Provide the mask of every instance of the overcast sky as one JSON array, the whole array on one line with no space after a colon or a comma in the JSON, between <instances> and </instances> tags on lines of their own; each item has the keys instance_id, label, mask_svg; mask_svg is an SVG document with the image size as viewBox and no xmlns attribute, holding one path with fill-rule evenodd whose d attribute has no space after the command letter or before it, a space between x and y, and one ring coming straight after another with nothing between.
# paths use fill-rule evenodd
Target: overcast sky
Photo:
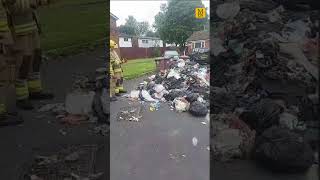
<instances>
[{"instance_id":1,"label":"overcast sky","mask_svg":"<svg viewBox=\"0 0 320 180\"><path fill-rule=\"evenodd\" d=\"M118 17L120 19L116 22L118 26L124 24L126 19L129 15L133 15L139 22L142 21L147 21L151 27L154 22L154 17L160 10L160 6L162 3L166 3L166 1L162 0L149 0L139 1L133 0L129 1L119 0L111 0L110 3L111 9L111 13L112 13ZM202 1L205 6L205 7L209 8L209 0L202 0Z\"/></svg>"}]
</instances>

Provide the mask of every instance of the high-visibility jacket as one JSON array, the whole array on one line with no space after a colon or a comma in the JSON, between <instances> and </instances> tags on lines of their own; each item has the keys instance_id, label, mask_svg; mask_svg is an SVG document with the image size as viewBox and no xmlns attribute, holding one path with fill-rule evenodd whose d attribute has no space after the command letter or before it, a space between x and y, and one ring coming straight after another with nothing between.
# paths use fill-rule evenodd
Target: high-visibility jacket
<instances>
[{"instance_id":1,"label":"high-visibility jacket","mask_svg":"<svg viewBox=\"0 0 320 180\"><path fill-rule=\"evenodd\" d=\"M109 71L111 76L115 76L114 75L113 65L111 61L110 62L109 67Z\"/></svg>"},{"instance_id":2,"label":"high-visibility jacket","mask_svg":"<svg viewBox=\"0 0 320 180\"><path fill-rule=\"evenodd\" d=\"M16 35L23 35L33 33L39 30L37 24L35 17L36 13L35 12L36 8L40 6L44 1L47 2L46 0L16 0L16 2L12 7L11 5L10 11L12 15L12 18L14 30Z\"/></svg>"},{"instance_id":3,"label":"high-visibility jacket","mask_svg":"<svg viewBox=\"0 0 320 180\"><path fill-rule=\"evenodd\" d=\"M114 74L115 73L117 73L122 72L122 68L121 65L122 61L121 60L115 51L116 50L112 50L110 53L110 61L114 62L113 65Z\"/></svg>"}]
</instances>

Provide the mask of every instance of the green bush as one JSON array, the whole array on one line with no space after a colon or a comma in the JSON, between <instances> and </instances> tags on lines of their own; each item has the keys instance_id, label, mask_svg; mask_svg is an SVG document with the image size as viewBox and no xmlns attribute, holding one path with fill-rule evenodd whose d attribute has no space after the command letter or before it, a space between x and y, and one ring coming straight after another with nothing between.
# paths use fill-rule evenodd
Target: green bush
<instances>
[{"instance_id":1,"label":"green bush","mask_svg":"<svg viewBox=\"0 0 320 180\"><path fill-rule=\"evenodd\" d=\"M155 47L153 51L153 57L160 57L161 55L161 51L160 47Z\"/></svg>"}]
</instances>

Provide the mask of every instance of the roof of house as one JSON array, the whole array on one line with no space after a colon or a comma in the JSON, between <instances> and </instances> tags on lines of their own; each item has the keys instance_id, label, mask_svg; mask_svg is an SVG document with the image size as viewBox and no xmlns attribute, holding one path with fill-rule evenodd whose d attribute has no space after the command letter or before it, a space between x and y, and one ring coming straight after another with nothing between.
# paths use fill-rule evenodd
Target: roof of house
<instances>
[{"instance_id":1,"label":"roof of house","mask_svg":"<svg viewBox=\"0 0 320 180\"><path fill-rule=\"evenodd\" d=\"M112 13L110 11L110 17L111 17L116 20L120 19Z\"/></svg>"},{"instance_id":2,"label":"roof of house","mask_svg":"<svg viewBox=\"0 0 320 180\"><path fill-rule=\"evenodd\" d=\"M131 38L135 37L141 39L153 39L160 40L160 38L156 37L145 37L141 36L141 37L131 35L123 34L125 33L121 33L120 32L119 37L127 37Z\"/></svg>"},{"instance_id":3,"label":"roof of house","mask_svg":"<svg viewBox=\"0 0 320 180\"><path fill-rule=\"evenodd\" d=\"M160 40L160 38L156 37L137 37L140 39L155 39Z\"/></svg>"},{"instance_id":4,"label":"roof of house","mask_svg":"<svg viewBox=\"0 0 320 180\"><path fill-rule=\"evenodd\" d=\"M205 40L209 39L209 31L197 31L193 33L187 40L188 41L194 41L201 40Z\"/></svg>"},{"instance_id":5,"label":"roof of house","mask_svg":"<svg viewBox=\"0 0 320 180\"><path fill-rule=\"evenodd\" d=\"M128 35L123 33L121 33L120 32L119 37L128 37L132 38L133 36L132 35Z\"/></svg>"}]
</instances>

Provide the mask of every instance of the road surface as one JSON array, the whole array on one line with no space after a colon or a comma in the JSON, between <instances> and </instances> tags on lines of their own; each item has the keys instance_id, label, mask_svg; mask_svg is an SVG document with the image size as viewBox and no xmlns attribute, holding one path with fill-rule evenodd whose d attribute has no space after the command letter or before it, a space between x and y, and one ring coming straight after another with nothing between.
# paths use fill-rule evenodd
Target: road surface
<instances>
[{"instance_id":1,"label":"road surface","mask_svg":"<svg viewBox=\"0 0 320 180\"><path fill-rule=\"evenodd\" d=\"M29 163L33 155L43 151L56 151L61 150L60 146L95 144L102 146L101 150L98 153L98 160L96 163L97 171L106 171L105 180L108 176L106 170L108 170L107 163L109 160L107 144L109 144L107 137L100 136L96 134L88 132L92 125L84 125L67 128L59 123L55 117L50 114L39 113L35 110L32 111L24 111L20 112L25 116L25 123L18 126L2 127L0 129L0 135L1 139L0 144L1 149L0 158L0 179L9 180L16 180L16 178L21 172L22 165L25 163ZM57 97L53 100L34 103L38 107L43 104L59 102L63 102L67 91L71 88L72 78L73 73L82 74L94 73L96 68L101 66L104 62L99 57L103 55L103 50L95 50L97 51L66 58L61 58L57 60L50 60L47 65L44 63L43 74L45 81L44 85L47 90L51 90ZM58 131L62 129L66 130L67 135L63 135Z\"/></svg>"}]
</instances>

